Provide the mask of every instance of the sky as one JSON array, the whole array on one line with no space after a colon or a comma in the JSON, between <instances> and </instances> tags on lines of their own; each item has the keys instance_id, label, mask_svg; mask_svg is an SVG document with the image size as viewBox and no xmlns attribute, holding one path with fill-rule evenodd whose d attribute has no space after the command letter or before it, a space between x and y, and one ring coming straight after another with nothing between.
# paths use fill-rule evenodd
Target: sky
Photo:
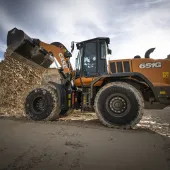
<instances>
[{"instance_id":1,"label":"sky","mask_svg":"<svg viewBox=\"0 0 170 170\"><path fill-rule=\"evenodd\" d=\"M71 41L81 41L97 37L110 37L111 42L110 47L112 50L112 54L108 59L115 59L132 58L136 55L143 57L146 51L150 48L157 47L151 56L153 59L164 58L170 53L170 0L94 0L36 0L32 1L24 0L0 0L0 58L3 59L3 54L6 48L6 40L7 32L13 28L16 27L23 30L28 35L33 38L37 38L45 42L50 43L57 41L62 43L70 50ZM77 51L74 51L71 61L74 67Z\"/></svg>"}]
</instances>

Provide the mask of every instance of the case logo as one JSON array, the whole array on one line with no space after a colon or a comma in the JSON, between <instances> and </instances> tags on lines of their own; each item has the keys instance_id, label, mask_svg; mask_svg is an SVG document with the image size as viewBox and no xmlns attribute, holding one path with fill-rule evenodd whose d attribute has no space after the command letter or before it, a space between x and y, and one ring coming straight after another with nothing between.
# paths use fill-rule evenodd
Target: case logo
<instances>
[{"instance_id":1,"label":"case logo","mask_svg":"<svg viewBox=\"0 0 170 170\"><path fill-rule=\"evenodd\" d=\"M162 63L160 62L157 62L153 63L143 63L139 65L139 68L143 69L144 68L161 68L162 67Z\"/></svg>"},{"instance_id":2,"label":"case logo","mask_svg":"<svg viewBox=\"0 0 170 170\"><path fill-rule=\"evenodd\" d=\"M63 68L68 68L67 65L67 64L62 53L59 53L59 55L62 65Z\"/></svg>"}]
</instances>

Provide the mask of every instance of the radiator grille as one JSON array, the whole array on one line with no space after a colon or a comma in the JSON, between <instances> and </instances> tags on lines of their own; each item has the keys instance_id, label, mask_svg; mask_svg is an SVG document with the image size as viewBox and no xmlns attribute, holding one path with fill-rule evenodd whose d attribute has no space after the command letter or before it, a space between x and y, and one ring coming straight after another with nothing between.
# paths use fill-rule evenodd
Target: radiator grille
<instances>
[{"instance_id":1,"label":"radiator grille","mask_svg":"<svg viewBox=\"0 0 170 170\"><path fill-rule=\"evenodd\" d=\"M123 69L122 62L118 62L116 63L117 65L117 71L119 72L123 72Z\"/></svg>"},{"instance_id":2,"label":"radiator grille","mask_svg":"<svg viewBox=\"0 0 170 170\"><path fill-rule=\"evenodd\" d=\"M117 62L110 62L110 69L112 73L118 73L127 72L131 72L130 68L130 64L129 61L122 61L124 62L119 61Z\"/></svg>"},{"instance_id":3,"label":"radiator grille","mask_svg":"<svg viewBox=\"0 0 170 170\"><path fill-rule=\"evenodd\" d=\"M124 72L130 72L130 66L129 61L125 61L123 62L124 66Z\"/></svg>"},{"instance_id":4,"label":"radiator grille","mask_svg":"<svg viewBox=\"0 0 170 170\"><path fill-rule=\"evenodd\" d=\"M111 62L113 63L110 63L110 68L112 73L116 73L116 67L115 62Z\"/></svg>"}]
</instances>

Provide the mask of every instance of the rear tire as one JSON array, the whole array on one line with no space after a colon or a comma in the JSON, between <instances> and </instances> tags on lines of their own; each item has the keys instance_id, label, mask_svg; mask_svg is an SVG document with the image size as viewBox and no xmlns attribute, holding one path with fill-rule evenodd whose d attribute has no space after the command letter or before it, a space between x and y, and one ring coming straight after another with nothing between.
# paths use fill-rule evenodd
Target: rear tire
<instances>
[{"instance_id":1,"label":"rear tire","mask_svg":"<svg viewBox=\"0 0 170 170\"><path fill-rule=\"evenodd\" d=\"M44 86L37 87L31 91L30 91L25 100L25 112L28 117L29 118L33 120L38 120L36 121L43 120L48 120L50 121L58 119L61 111L59 104L58 94L57 94L56 90L49 85L42 85Z\"/></svg>"},{"instance_id":2,"label":"rear tire","mask_svg":"<svg viewBox=\"0 0 170 170\"><path fill-rule=\"evenodd\" d=\"M95 106L94 104L95 111L99 119L105 126L110 127L128 129L133 128L141 119L143 115L144 109L144 101L142 96L138 90L134 87L127 83L121 82L114 82L106 85L101 88L97 94L95 100Z\"/></svg>"}]
</instances>

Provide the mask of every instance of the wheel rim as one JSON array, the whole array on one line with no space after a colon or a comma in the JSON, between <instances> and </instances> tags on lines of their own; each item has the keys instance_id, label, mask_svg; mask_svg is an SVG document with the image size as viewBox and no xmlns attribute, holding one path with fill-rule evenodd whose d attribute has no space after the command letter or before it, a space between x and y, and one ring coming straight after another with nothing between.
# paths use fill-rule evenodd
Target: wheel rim
<instances>
[{"instance_id":1,"label":"wheel rim","mask_svg":"<svg viewBox=\"0 0 170 170\"><path fill-rule=\"evenodd\" d=\"M46 101L44 97L43 96L40 96L36 97L33 101L33 109L38 113L36 114L40 114L45 111L46 105Z\"/></svg>"},{"instance_id":2,"label":"wheel rim","mask_svg":"<svg viewBox=\"0 0 170 170\"><path fill-rule=\"evenodd\" d=\"M126 115L130 111L131 105L129 100L125 95L118 93L111 95L106 101L106 108L110 115L117 117L122 117Z\"/></svg>"}]
</instances>

